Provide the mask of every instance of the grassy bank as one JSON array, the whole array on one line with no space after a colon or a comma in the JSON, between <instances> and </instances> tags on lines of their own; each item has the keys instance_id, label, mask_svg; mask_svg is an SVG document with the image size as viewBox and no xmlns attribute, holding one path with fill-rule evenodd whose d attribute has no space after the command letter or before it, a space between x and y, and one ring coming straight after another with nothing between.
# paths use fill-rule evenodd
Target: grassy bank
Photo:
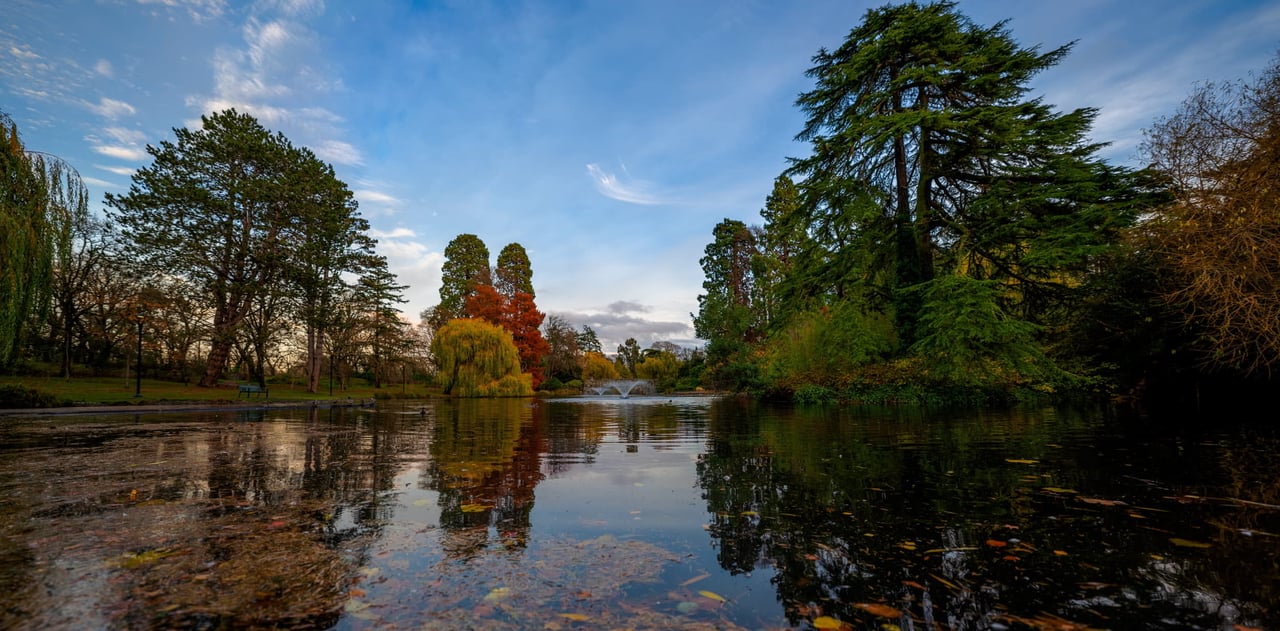
<instances>
[{"instance_id":1,"label":"grassy bank","mask_svg":"<svg viewBox=\"0 0 1280 631\"><path fill-rule=\"evenodd\" d=\"M130 405L184 402L232 402L245 399L234 386L207 388L186 384L144 378L141 383L141 397L135 396L137 389L136 382L118 377L75 377L71 378L26 376L20 377L0 376L0 387L17 386L33 389L57 399L60 405ZM350 387L343 389L335 386L331 393L326 383L317 394L307 393L303 384L269 383L269 401L326 401L338 398L426 398L439 395L438 389L419 385L374 387L360 380L354 380ZM255 395L253 400L260 400L262 395Z\"/></svg>"}]
</instances>

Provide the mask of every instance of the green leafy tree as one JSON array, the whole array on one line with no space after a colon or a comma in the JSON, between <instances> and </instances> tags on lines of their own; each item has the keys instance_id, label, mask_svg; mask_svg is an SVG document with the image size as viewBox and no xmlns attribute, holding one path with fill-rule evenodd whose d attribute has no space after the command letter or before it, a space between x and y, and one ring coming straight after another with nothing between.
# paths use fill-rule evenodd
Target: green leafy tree
<instances>
[{"instance_id":1,"label":"green leafy tree","mask_svg":"<svg viewBox=\"0 0 1280 631\"><path fill-rule=\"evenodd\" d=\"M111 218L121 227L128 255L145 270L181 275L198 287L212 310L211 344L200 386L215 386L225 368L240 327L259 295L277 278L288 252L283 246L285 233L305 216L297 211L292 182L307 159L282 134L273 134L248 115L229 110L204 116L200 130L175 129L175 142L162 141L158 147L148 146L153 163L136 171L128 194L106 196Z\"/></svg>"},{"instance_id":2,"label":"green leafy tree","mask_svg":"<svg viewBox=\"0 0 1280 631\"><path fill-rule=\"evenodd\" d=\"M489 250L480 238L473 234L461 234L454 238L445 248L442 269L441 287L439 291L440 302L432 314L434 324L439 326L465 313L466 301L475 291L478 286L493 286L489 262Z\"/></svg>"},{"instance_id":3,"label":"green leafy tree","mask_svg":"<svg viewBox=\"0 0 1280 631\"><path fill-rule=\"evenodd\" d=\"M536 297L532 282L532 274L531 263L524 248L518 243L511 243L504 247L499 253L494 271L495 289L501 294L509 299L515 296L516 292L523 292Z\"/></svg>"},{"instance_id":4,"label":"green leafy tree","mask_svg":"<svg viewBox=\"0 0 1280 631\"><path fill-rule=\"evenodd\" d=\"M583 325L580 331L577 333L576 338L579 349L584 353L592 352L599 353L603 352L601 343L595 331L588 325Z\"/></svg>"},{"instance_id":5,"label":"green leafy tree","mask_svg":"<svg viewBox=\"0 0 1280 631\"><path fill-rule=\"evenodd\" d=\"M76 222L87 216L87 191L75 170L56 156L26 150L16 125L6 114L0 111L0 366L6 366L18 356L29 317L47 314L54 278L55 263L65 263L71 255Z\"/></svg>"},{"instance_id":6,"label":"green leafy tree","mask_svg":"<svg viewBox=\"0 0 1280 631\"><path fill-rule=\"evenodd\" d=\"M401 312L395 305L406 301L402 293L408 287L398 283L396 276L387 269L385 261L378 256L377 261L358 281L356 287L356 296L365 305L368 316L367 328L370 368L375 388L381 387L389 360L396 359L403 355L408 345L407 323L400 316Z\"/></svg>"},{"instance_id":7,"label":"green leafy tree","mask_svg":"<svg viewBox=\"0 0 1280 631\"><path fill-rule=\"evenodd\" d=\"M1044 51L1017 45L1002 21L990 27L975 24L957 11L954 2L911 3L871 9L838 49L819 51L809 72L816 85L797 100L807 119L798 139L811 142L813 154L794 161L791 173L805 177L804 200L810 234L829 233L826 257L809 257L807 275L869 283L871 295L891 300L903 344L914 342L922 293L901 291L946 272L1016 284L1020 306L1009 313L1024 317L1044 313L1076 285L1091 256L1099 254L1135 216L1127 196L1129 172L1105 166L1094 157L1099 146L1085 141L1096 112L1088 107L1061 114L1036 99L1025 98L1031 78L1060 61L1070 46Z\"/></svg>"},{"instance_id":8,"label":"green leafy tree","mask_svg":"<svg viewBox=\"0 0 1280 631\"><path fill-rule=\"evenodd\" d=\"M369 223L358 213L358 205L347 185L337 178L331 166L322 162L303 148L303 159L293 182L300 194L294 196L294 205L304 220L293 223L285 236L290 255L283 277L287 284L283 289L292 300L293 313L305 331L304 364L308 392L318 392L327 337L335 325L335 306L350 285L349 276L361 277L386 263L374 253L376 242L368 235Z\"/></svg>"},{"instance_id":9,"label":"green leafy tree","mask_svg":"<svg viewBox=\"0 0 1280 631\"><path fill-rule=\"evenodd\" d=\"M533 391L531 376L521 371L519 354L509 332L497 325L475 319L455 319L437 331L432 343L432 351L439 365L438 375L445 394L463 397L513 396L529 396Z\"/></svg>"},{"instance_id":10,"label":"green leafy tree","mask_svg":"<svg viewBox=\"0 0 1280 631\"><path fill-rule=\"evenodd\" d=\"M582 353L578 344L576 331L570 323L562 317L553 314L548 316L543 326L544 337L548 346L548 351L544 359L545 372L547 376L565 382L580 378L582 370L581 365Z\"/></svg>"},{"instance_id":11,"label":"green leafy tree","mask_svg":"<svg viewBox=\"0 0 1280 631\"><path fill-rule=\"evenodd\" d=\"M635 368L641 358L641 350L637 341L633 338L627 338L623 344L617 347L617 362L622 368L618 371L627 376L636 377Z\"/></svg>"}]
</instances>

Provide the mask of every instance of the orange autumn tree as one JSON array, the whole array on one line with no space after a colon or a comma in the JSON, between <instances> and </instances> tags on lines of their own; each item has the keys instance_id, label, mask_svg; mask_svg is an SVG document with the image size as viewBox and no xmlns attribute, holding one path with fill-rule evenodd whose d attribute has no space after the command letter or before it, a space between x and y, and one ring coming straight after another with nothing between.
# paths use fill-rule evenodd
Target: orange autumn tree
<instances>
[{"instance_id":1,"label":"orange autumn tree","mask_svg":"<svg viewBox=\"0 0 1280 631\"><path fill-rule=\"evenodd\" d=\"M544 380L542 368L543 359L551 350L540 330L545 315L537 309L532 293L517 290L508 298L489 285L477 286L472 296L467 297L465 311L469 317L484 320L502 327L511 334L519 355L521 370L531 375L535 390Z\"/></svg>"}]
</instances>

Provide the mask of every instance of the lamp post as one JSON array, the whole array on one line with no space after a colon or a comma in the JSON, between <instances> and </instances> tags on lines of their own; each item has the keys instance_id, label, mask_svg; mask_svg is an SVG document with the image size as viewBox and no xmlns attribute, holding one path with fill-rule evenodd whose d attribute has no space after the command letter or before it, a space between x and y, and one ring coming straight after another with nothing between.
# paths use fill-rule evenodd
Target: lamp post
<instances>
[{"instance_id":1,"label":"lamp post","mask_svg":"<svg viewBox=\"0 0 1280 631\"><path fill-rule=\"evenodd\" d=\"M143 325L143 316L146 314L140 306L135 313L137 320L137 348L135 364L135 368L136 388L134 398L141 398L141 363L142 347Z\"/></svg>"}]
</instances>

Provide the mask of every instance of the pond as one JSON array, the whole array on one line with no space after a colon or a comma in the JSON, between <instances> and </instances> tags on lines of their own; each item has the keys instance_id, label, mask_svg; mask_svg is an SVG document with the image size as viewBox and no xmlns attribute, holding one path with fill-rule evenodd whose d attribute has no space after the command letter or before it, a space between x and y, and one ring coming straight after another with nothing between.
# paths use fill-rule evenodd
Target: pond
<instances>
[{"instance_id":1,"label":"pond","mask_svg":"<svg viewBox=\"0 0 1280 631\"><path fill-rule=\"evenodd\" d=\"M1191 429L1150 419L1121 419L1104 411L1043 408L972 412L771 407L733 398L584 397L579 399L388 402L375 409L264 409L237 412L6 418L0 426L0 628L60 628L621 629L873 629L1280 628L1280 435L1265 425Z\"/></svg>"}]
</instances>

